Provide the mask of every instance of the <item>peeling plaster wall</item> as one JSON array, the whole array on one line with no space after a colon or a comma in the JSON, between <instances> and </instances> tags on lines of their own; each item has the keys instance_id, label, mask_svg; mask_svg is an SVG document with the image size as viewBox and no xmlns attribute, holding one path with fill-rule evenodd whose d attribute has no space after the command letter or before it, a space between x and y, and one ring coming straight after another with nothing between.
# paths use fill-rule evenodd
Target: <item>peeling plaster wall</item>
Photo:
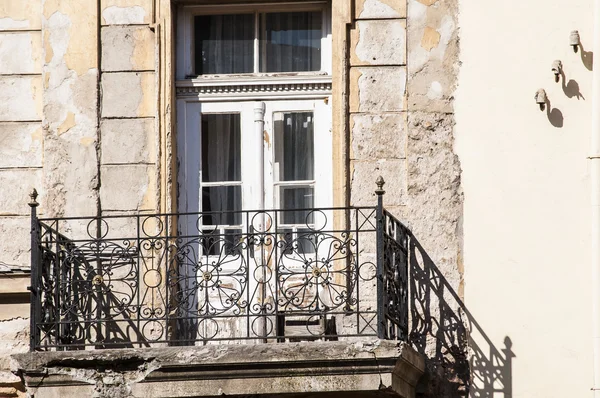
<instances>
[{"instance_id":1,"label":"peeling plaster wall","mask_svg":"<svg viewBox=\"0 0 600 398\"><path fill-rule=\"evenodd\" d=\"M29 237L27 195L33 186L40 186L42 178L43 141L42 120L42 29L41 0L28 0L19 2L5 1L0 3L0 183L3 188L0 192L0 236L3 242L12 241L14 245L2 244L0 251L0 262L23 265L28 263L28 252L26 243Z\"/></svg>"},{"instance_id":2,"label":"peeling plaster wall","mask_svg":"<svg viewBox=\"0 0 600 398\"><path fill-rule=\"evenodd\" d=\"M34 186L40 189L43 181L44 136L43 123L43 82L42 78L43 60L42 37L42 0L0 1L0 188L0 262L22 266L29 263L29 209L27 203L28 194ZM19 378L9 373L9 354L28 351L29 330L28 305L3 305L0 317L0 396L13 397L25 397L24 389ZM11 280L2 280L6 284L11 284Z\"/></svg>"},{"instance_id":3,"label":"peeling plaster wall","mask_svg":"<svg viewBox=\"0 0 600 398\"><path fill-rule=\"evenodd\" d=\"M103 0L89 1L53 0L0 1L0 186L4 187L0 192L0 263L22 266L29 266L29 194L34 186L40 194L38 212L42 217L83 216L157 210L159 206L157 159L159 155L156 118L159 92L156 68L159 49L156 34L154 0ZM1 352L16 352L27 348L29 323L27 306L16 305L9 313L15 315L10 319L0 319ZM87 226L71 221L66 229L71 235L86 234ZM15 381L0 372L0 396ZM0 371L8 366L0 360Z\"/></svg>"},{"instance_id":4,"label":"peeling plaster wall","mask_svg":"<svg viewBox=\"0 0 600 398\"><path fill-rule=\"evenodd\" d=\"M102 92L101 119L101 164L102 186L100 192L103 214L123 214L157 210L156 196L157 184L156 119L157 89L156 66L157 52L155 28L152 23L154 5L152 1L130 0L101 0L101 61L102 69L101 88Z\"/></svg>"}]
</instances>

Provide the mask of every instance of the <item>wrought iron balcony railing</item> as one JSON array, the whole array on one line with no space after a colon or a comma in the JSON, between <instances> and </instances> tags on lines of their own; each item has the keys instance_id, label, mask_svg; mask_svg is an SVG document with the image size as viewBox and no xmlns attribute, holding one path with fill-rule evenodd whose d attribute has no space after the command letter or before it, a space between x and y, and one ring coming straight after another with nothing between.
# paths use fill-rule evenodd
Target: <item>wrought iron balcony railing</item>
<instances>
[{"instance_id":1,"label":"wrought iron balcony railing","mask_svg":"<svg viewBox=\"0 0 600 398\"><path fill-rule=\"evenodd\" d=\"M408 230L382 207L383 183L380 179L377 206L361 207L247 211L218 213L135 215L80 218L37 218L36 195L31 197L31 350L82 349L223 343L277 342L320 339L333 340L373 335L386 339L406 339L408 324L407 271Z\"/></svg>"}]
</instances>

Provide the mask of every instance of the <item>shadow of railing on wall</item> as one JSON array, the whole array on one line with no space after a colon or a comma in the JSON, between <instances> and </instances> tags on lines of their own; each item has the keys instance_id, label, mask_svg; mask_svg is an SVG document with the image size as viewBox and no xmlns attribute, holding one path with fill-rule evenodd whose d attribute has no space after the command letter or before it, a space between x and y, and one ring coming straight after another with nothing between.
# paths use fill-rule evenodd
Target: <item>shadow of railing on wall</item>
<instances>
[{"instance_id":1,"label":"shadow of railing on wall","mask_svg":"<svg viewBox=\"0 0 600 398\"><path fill-rule=\"evenodd\" d=\"M445 397L468 396L478 398L512 398L512 358L516 357L512 350L512 343L508 335L504 340L504 347L500 349L494 345L481 326L474 318L456 292L415 237L411 235L409 252L410 284L410 325L409 340L417 351L425 355L427 359L427 373L421 381L417 397Z\"/></svg>"}]
</instances>

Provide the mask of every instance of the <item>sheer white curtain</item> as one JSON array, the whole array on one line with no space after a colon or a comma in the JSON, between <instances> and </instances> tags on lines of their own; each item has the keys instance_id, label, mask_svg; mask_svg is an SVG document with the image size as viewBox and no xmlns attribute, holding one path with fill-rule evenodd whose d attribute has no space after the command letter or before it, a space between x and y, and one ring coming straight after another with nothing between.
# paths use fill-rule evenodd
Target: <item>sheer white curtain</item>
<instances>
[{"instance_id":1,"label":"sheer white curtain","mask_svg":"<svg viewBox=\"0 0 600 398\"><path fill-rule=\"evenodd\" d=\"M261 64L266 65L266 72L319 71L321 66L322 13L318 12L266 13L265 61Z\"/></svg>"},{"instance_id":2,"label":"sheer white curtain","mask_svg":"<svg viewBox=\"0 0 600 398\"><path fill-rule=\"evenodd\" d=\"M279 166L279 181L291 182L298 181L298 184L287 184L279 188L280 207L284 209L311 209L314 205L313 197L314 191L312 184L300 181L314 180L314 166L315 162L314 155L314 121L312 112L295 112L278 114L279 121L275 124L275 139L279 141L277 145L276 162ZM310 213L306 211L283 212L283 223L300 224L313 221L305 217Z\"/></svg>"},{"instance_id":3,"label":"sheer white curtain","mask_svg":"<svg viewBox=\"0 0 600 398\"><path fill-rule=\"evenodd\" d=\"M195 54L196 74L217 74L252 73L254 61L254 14L232 14L230 15L208 15L196 16L194 25L195 31Z\"/></svg>"},{"instance_id":4,"label":"sheer white curtain","mask_svg":"<svg viewBox=\"0 0 600 398\"><path fill-rule=\"evenodd\" d=\"M240 114L206 114L202 116L202 182L221 183L221 186L202 187L202 205L203 211L217 212L241 210L241 186L227 184L233 182L241 181L240 124ZM213 225L220 224L232 225L238 222L239 214L229 214L223 215L219 213L209 217L204 221Z\"/></svg>"}]
</instances>

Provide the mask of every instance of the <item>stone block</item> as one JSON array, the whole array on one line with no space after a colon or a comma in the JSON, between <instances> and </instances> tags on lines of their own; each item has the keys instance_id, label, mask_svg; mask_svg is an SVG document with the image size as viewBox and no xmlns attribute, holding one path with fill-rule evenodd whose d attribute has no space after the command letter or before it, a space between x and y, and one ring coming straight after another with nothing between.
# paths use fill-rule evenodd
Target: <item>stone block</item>
<instances>
[{"instance_id":1,"label":"stone block","mask_svg":"<svg viewBox=\"0 0 600 398\"><path fill-rule=\"evenodd\" d=\"M144 24L148 24L152 22L152 0L101 0L101 13L102 17L101 21L102 25L121 25Z\"/></svg>"},{"instance_id":2,"label":"stone block","mask_svg":"<svg viewBox=\"0 0 600 398\"><path fill-rule=\"evenodd\" d=\"M357 114L351 115L351 147L352 149L351 158L358 160L397 159L406 157L406 113L386 113L377 115L363 114Z\"/></svg>"},{"instance_id":3,"label":"stone block","mask_svg":"<svg viewBox=\"0 0 600 398\"><path fill-rule=\"evenodd\" d=\"M42 167L42 129L40 123L0 123L0 168L15 167Z\"/></svg>"},{"instance_id":4,"label":"stone block","mask_svg":"<svg viewBox=\"0 0 600 398\"><path fill-rule=\"evenodd\" d=\"M156 186L155 167L144 165L110 165L101 167L102 185L101 184L100 197L103 210L129 211L151 210L156 208L155 204Z\"/></svg>"},{"instance_id":5,"label":"stone block","mask_svg":"<svg viewBox=\"0 0 600 398\"><path fill-rule=\"evenodd\" d=\"M41 120L42 90L42 80L41 76L0 76L0 121L28 121Z\"/></svg>"},{"instance_id":6,"label":"stone block","mask_svg":"<svg viewBox=\"0 0 600 398\"><path fill-rule=\"evenodd\" d=\"M406 24L405 20L370 20L368 21L356 21L355 28L351 32L351 57L350 61L352 65L402 65L406 64Z\"/></svg>"},{"instance_id":7,"label":"stone block","mask_svg":"<svg viewBox=\"0 0 600 398\"><path fill-rule=\"evenodd\" d=\"M41 170L21 169L4 169L0 171L0 187L3 187L0 191L0 215L30 215L30 209L27 204L29 200L29 194L34 187L41 187L41 180L42 174Z\"/></svg>"},{"instance_id":8,"label":"stone block","mask_svg":"<svg viewBox=\"0 0 600 398\"><path fill-rule=\"evenodd\" d=\"M356 19L378 19L401 18L406 17L406 0L356 0L355 5L355 11Z\"/></svg>"},{"instance_id":9,"label":"stone block","mask_svg":"<svg viewBox=\"0 0 600 398\"><path fill-rule=\"evenodd\" d=\"M355 67L350 69L350 112L395 112L405 110L406 104L405 90L406 86L406 68L402 66L386 67L381 66L377 67Z\"/></svg>"},{"instance_id":10,"label":"stone block","mask_svg":"<svg viewBox=\"0 0 600 398\"><path fill-rule=\"evenodd\" d=\"M102 91L103 95L102 106L102 117L146 117L155 115L155 74L151 72L126 72L124 73L106 73L102 75Z\"/></svg>"},{"instance_id":11,"label":"stone block","mask_svg":"<svg viewBox=\"0 0 600 398\"><path fill-rule=\"evenodd\" d=\"M151 70L155 70L155 63L154 32L147 26L108 26L102 28L102 71L130 71Z\"/></svg>"},{"instance_id":12,"label":"stone block","mask_svg":"<svg viewBox=\"0 0 600 398\"><path fill-rule=\"evenodd\" d=\"M380 175L384 178L385 182L384 190L386 191L383 200L384 206L388 205L391 206L400 205L406 200L407 180L407 166L405 160L382 160L378 161L366 161L362 162L354 161L351 164L352 175L351 184L351 205L358 206L371 206L377 204L377 198L375 194L375 179Z\"/></svg>"},{"instance_id":13,"label":"stone block","mask_svg":"<svg viewBox=\"0 0 600 398\"><path fill-rule=\"evenodd\" d=\"M21 267L28 267L30 264L30 218L26 216L22 217L16 217L0 216L0 241L4 242L0 250L0 263L4 263ZM12 200L22 208L21 213L28 213L30 208L27 204L29 198L26 194L24 197ZM4 199L5 194L9 190L3 190L0 199ZM0 179L2 173L0 171Z\"/></svg>"},{"instance_id":14,"label":"stone block","mask_svg":"<svg viewBox=\"0 0 600 398\"><path fill-rule=\"evenodd\" d=\"M101 124L102 146L102 164L152 163L156 162L156 142L154 119L111 119L103 120Z\"/></svg>"},{"instance_id":15,"label":"stone block","mask_svg":"<svg viewBox=\"0 0 600 398\"><path fill-rule=\"evenodd\" d=\"M41 74L42 64L42 53L41 32L0 33L0 74Z\"/></svg>"},{"instance_id":16,"label":"stone block","mask_svg":"<svg viewBox=\"0 0 600 398\"><path fill-rule=\"evenodd\" d=\"M95 130L83 130L84 125L79 124L62 135L50 133L44 135L44 187L53 187L44 194L40 194L41 208L49 217L76 216L92 216L96 214L98 205L98 160L97 156ZM86 136L85 133L89 133L93 136Z\"/></svg>"},{"instance_id":17,"label":"stone block","mask_svg":"<svg viewBox=\"0 0 600 398\"><path fill-rule=\"evenodd\" d=\"M32 30L41 29L41 16L42 0L20 0L16 1L4 0L0 2L0 30Z\"/></svg>"},{"instance_id":18,"label":"stone block","mask_svg":"<svg viewBox=\"0 0 600 398\"><path fill-rule=\"evenodd\" d=\"M1 322L0 323L0 369L4 370L11 368L11 360L10 355L12 354L29 352L29 318L18 318ZM13 380L9 378L3 377L4 379Z\"/></svg>"}]
</instances>

